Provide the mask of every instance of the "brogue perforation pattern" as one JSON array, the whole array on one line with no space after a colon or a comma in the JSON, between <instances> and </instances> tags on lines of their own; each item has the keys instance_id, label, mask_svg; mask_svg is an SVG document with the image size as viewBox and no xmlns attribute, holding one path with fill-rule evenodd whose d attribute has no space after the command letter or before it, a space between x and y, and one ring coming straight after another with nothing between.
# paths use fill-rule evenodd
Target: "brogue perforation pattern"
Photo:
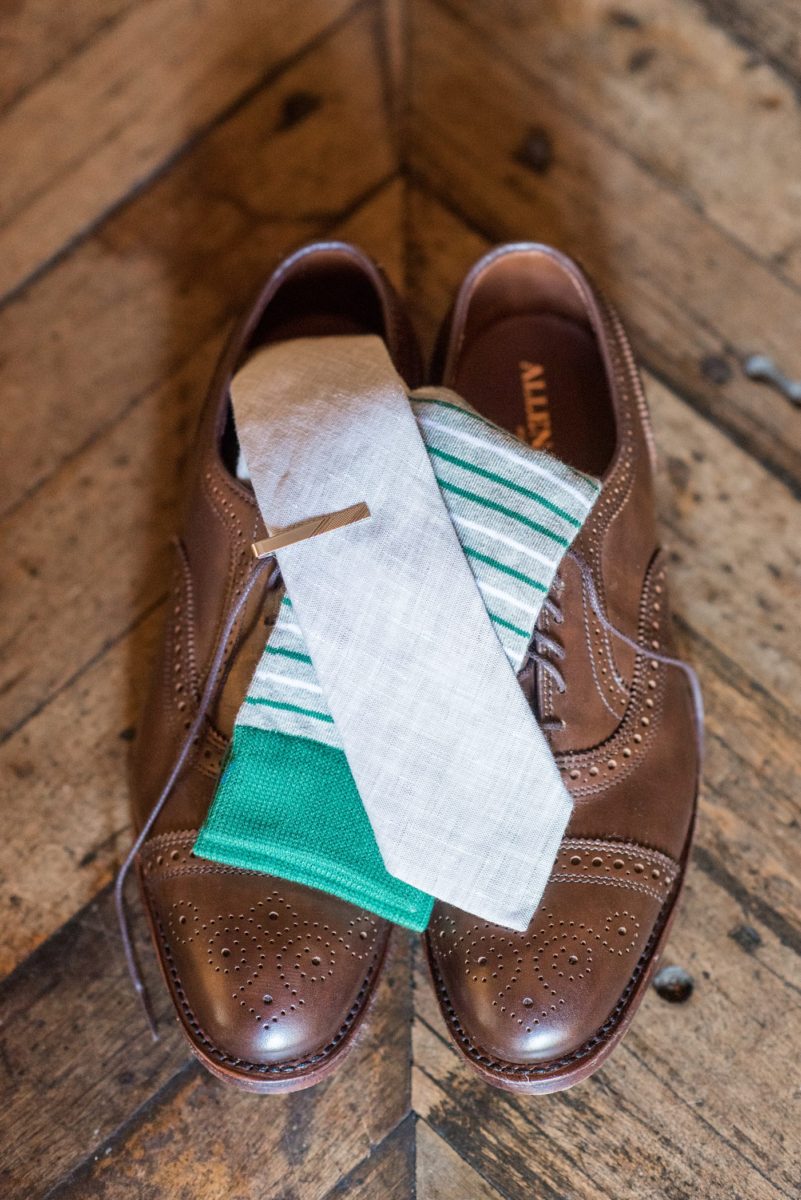
<instances>
[{"instance_id":1,"label":"brogue perforation pattern","mask_svg":"<svg viewBox=\"0 0 801 1200\"><path fill-rule=\"evenodd\" d=\"M623 403L619 412L619 453L598 500L577 539L576 548L581 548L592 568L596 589L604 605L606 596L601 560L605 533L628 499L635 480L635 426L629 404ZM633 397L641 418L643 433L652 463L656 463L650 419L641 380L625 331L616 311L603 294L596 288L599 310L610 355L612 374L620 396ZM597 621L585 595L584 600L584 620L590 664L598 693L605 707L616 719L622 715L629 700L630 690L617 669L612 641L609 634ZM541 684L543 715L554 717L556 703L553 683L547 674ZM542 619L544 631L548 631L550 623L546 612Z\"/></svg>"},{"instance_id":2,"label":"brogue perforation pattern","mask_svg":"<svg viewBox=\"0 0 801 1200\"><path fill-rule=\"evenodd\" d=\"M651 963L653 950L661 935L670 911L666 903L649 938L642 950L619 1000L602 1025L577 1049L556 1059L540 1064L518 1064L505 1061L489 1054L475 1042L462 1025L437 966L435 955L430 955L430 965L436 992L451 1031L465 1055L479 1066L509 1078L522 1080L550 1076L557 1071L575 1066L592 1055L614 1032L644 972Z\"/></svg>"},{"instance_id":3,"label":"brogue perforation pattern","mask_svg":"<svg viewBox=\"0 0 801 1200\"><path fill-rule=\"evenodd\" d=\"M179 540L176 545L177 556L168 601L168 615L165 633L166 649L163 661L162 676L164 691L167 702L165 709L168 720L187 730L198 699L199 691L194 636L194 613L191 577L183 545Z\"/></svg>"},{"instance_id":4,"label":"brogue perforation pattern","mask_svg":"<svg viewBox=\"0 0 801 1200\"><path fill-rule=\"evenodd\" d=\"M552 910L544 909L537 914L537 925L522 936L507 932L486 922L477 921L457 936L454 921L446 914L437 914L433 921L432 938L447 939L445 951L439 944L436 957L444 961L455 957L460 960L459 968L474 984L487 986L493 994L491 1005L505 1018L531 1033L536 1026L546 1022L569 1000L572 987L580 980L589 980L598 956L606 954L621 958L636 952L641 939L641 922L634 912L625 907L610 908L604 920L591 925L581 921L558 918Z\"/></svg>"},{"instance_id":5,"label":"brogue perforation pattern","mask_svg":"<svg viewBox=\"0 0 801 1200\"><path fill-rule=\"evenodd\" d=\"M234 605L241 594L252 562L249 548L259 524L258 514L254 515L250 537L246 532L233 501L224 494L224 488L233 491L231 482L222 471L207 468L202 475L202 485L212 511L230 536L227 599L220 621L222 622L225 613ZM239 631L238 626L231 631L219 675L223 673L232 648L236 643ZM248 498L249 507L255 508L255 501Z\"/></svg>"},{"instance_id":6,"label":"brogue perforation pattern","mask_svg":"<svg viewBox=\"0 0 801 1200\"><path fill-rule=\"evenodd\" d=\"M658 726L663 708L668 667L656 659L638 655L635 662L629 705L619 727L603 745L586 751L560 753L555 756L566 785L574 798L595 795L635 770ZM638 632L639 641L659 652L663 645L665 571L662 556L657 554L646 581Z\"/></svg>"},{"instance_id":7,"label":"brogue perforation pattern","mask_svg":"<svg viewBox=\"0 0 801 1200\"><path fill-rule=\"evenodd\" d=\"M231 978L231 998L266 1030L306 1005L311 990L319 990L334 976L338 963L347 957L372 969L377 958L378 920L367 912L352 916L340 930L329 922L304 919L284 897L280 881L263 876L268 893L242 911L207 911L197 902L182 898L159 906L162 915L159 921L167 946L175 948L200 942L209 971ZM197 834L190 832L164 834L148 842L142 854L142 872L146 887L189 874L254 874L195 858L191 851Z\"/></svg>"},{"instance_id":8,"label":"brogue perforation pattern","mask_svg":"<svg viewBox=\"0 0 801 1200\"><path fill-rule=\"evenodd\" d=\"M279 1064L254 1063L225 1053L217 1047L198 1021L187 999L161 922L156 914L155 923L171 981L184 1018L195 1036L208 1054L222 1065L249 1073L261 1075L291 1075L298 1071L319 1065L332 1055L342 1043L363 1011L373 979L380 965L381 955L377 954L370 966L354 1001L337 1033L317 1052L300 1059L296 1059Z\"/></svg>"},{"instance_id":9,"label":"brogue perforation pattern","mask_svg":"<svg viewBox=\"0 0 801 1200\"><path fill-rule=\"evenodd\" d=\"M640 892L662 902L671 891L679 872L678 864L660 852L633 844L591 839L565 838L562 843L551 877L551 882L573 882L611 886Z\"/></svg>"}]
</instances>

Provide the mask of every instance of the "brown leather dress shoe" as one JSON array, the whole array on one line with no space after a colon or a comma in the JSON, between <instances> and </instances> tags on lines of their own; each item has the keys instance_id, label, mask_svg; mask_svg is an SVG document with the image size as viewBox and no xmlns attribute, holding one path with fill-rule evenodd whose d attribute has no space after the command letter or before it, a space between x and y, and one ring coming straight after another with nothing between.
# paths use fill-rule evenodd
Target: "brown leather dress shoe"
<instances>
[{"instance_id":1,"label":"brown leather dress shoe","mask_svg":"<svg viewBox=\"0 0 801 1200\"><path fill-rule=\"evenodd\" d=\"M144 838L137 863L159 961L192 1052L215 1074L243 1088L265 1092L309 1086L331 1071L345 1056L373 992L390 932L387 923L332 896L264 875L229 868L193 857L191 847L211 801L233 723L280 601L280 588L254 562L250 544L266 534L250 486L237 478L238 452L228 397L230 377L250 349L269 340L367 331L384 337L400 374L413 386L419 382L419 355L397 298L378 268L361 252L340 242L308 246L287 259L275 272L231 338L207 397L189 475L188 503L170 591L167 628L135 747L132 776L135 821Z\"/></svg>"},{"instance_id":2,"label":"brown leather dress shoe","mask_svg":"<svg viewBox=\"0 0 801 1200\"><path fill-rule=\"evenodd\" d=\"M663 557L657 540L652 485L653 446L645 401L629 344L618 318L575 263L546 246L501 247L476 264L461 289L443 345L443 380L492 420L602 481L602 492L562 569L542 614L521 681L547 734L576 806L554 871L528 931L521 934L492 925L442 904L437 905L426 939L431 970L442 1011L458 1050L490 1083L512 1091L547 1092L563 1089L596 1071L621 1037L640 1002L668 933L685 870L695 808L700 754L688 677L670 660L671 636Z\"/></svg>"}]
</instances>

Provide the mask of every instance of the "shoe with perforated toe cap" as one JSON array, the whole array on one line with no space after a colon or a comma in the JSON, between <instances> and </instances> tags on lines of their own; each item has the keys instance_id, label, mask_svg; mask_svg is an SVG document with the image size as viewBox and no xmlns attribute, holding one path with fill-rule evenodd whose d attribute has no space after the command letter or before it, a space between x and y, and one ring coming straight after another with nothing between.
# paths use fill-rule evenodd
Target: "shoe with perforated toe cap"
<instances>
[{"instance_id":1,"label":"shoe with perforated toe cap","mask_svg":"<svg viewBox=\"0 0 801 1200\"><path fill-rule=\"evenodd\" d=\"M574 262L549 247L528 244L498 248L475 266L462 286L442 345L442 380L491 420L602 482L601 494L563 564L542 613L520 682L551 745L575 808L543 897L526 933L517 933L437 904L425 943L442 1013L458 1051L487 1081L505 1090L540 1093L562 1090L595 1072L621 1038L640 1003L668 934L685 871L696 805L700 758L700 701L693 672L673 657L664 560L656 531L652 483L653 445L646 405L629 343L616 314Z\"/></svg>"},{"instance_id":2,"label":"shoe with perforated toe cap","mask_svg":"<svg viewBox=\"0 0 801 1200\"><path fill-rule=\"evenodd\" d=\"M357 333L377 334L385 341L397 370L412 387L419 383L419 360L414 340L397 298L379 269L362 252L342 243L320 243L295 252L276 270L231 338L207 396L190 468L185 522L176 549L167 625L133 756L132 788L138 837L130 858L137 866L158 958L182 1029L194 1054L216 1076L251 1091L274 1092L309 1086L333 1071L348 1052L375 990L390 931L389 923L334 896L257 872L237 869L194 856L193 845L210 806L235 720L282 598L277 578L253 559L252 542L267 536L250 484L242 479L229 395L230 378L250 352L270 341ZM117 888L131 970L137 978L121 901L124 871Z\"/></svg>"}]
</instances>

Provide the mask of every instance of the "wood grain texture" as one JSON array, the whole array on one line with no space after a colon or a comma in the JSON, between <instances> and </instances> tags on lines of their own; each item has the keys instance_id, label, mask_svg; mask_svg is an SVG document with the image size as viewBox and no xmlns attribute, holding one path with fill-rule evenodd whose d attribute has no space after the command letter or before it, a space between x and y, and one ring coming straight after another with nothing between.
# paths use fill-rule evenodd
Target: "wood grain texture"
<instances>
[{"instance_id":1,"label":"wood grain texture","mask_svg":"<svg viewBox=\"0 0 801 1200\"><path fill-rule=\"evenodd\" d=\"M500 1194L492 1188L424 1121L418 1120L416 1127L416 1200L473 1200L499 1200Z\"/></svg>"},{"instance_id":2,"label":"wood grain texture","mask_svg":"<svg viewBox=\"0 0 801 1200\"><path fill-rule=\"evenodd\" d=\"M675 0L668 6L656 0L642 0L629 15L601 0L576 0L567 6L554 0L537 5L509 2L500 21L494 6L471 5L468 0L443 0L445 7L469 27L493 39L505 55L527 75L547 87L565 108L636 160L668 190L674 190L692 208L794 284L801 282L801 243L799 237L801 154L801 111L797 85L714 22L703 5L690 0ZM582 71L571 69L578 59Z\"/></svg>"},{"instance_id":3,"label":"wood grain texture","mask_svg":"<svg viewBox=\"0 0 801 1200\"><path fill-rule=\"evenodd\" d=\"M230 1091L194 1064L158 978L143 919L138 922L138 945L157 1004L162 1041L154 1044L126 978L110 898L105 892L6 982L0 1002L5 1013L2 1067L13 1088L0 1114L0 1141L6 1148L0 1174L4 1196L38 1197L65 1176L62 1195L116 1197L150 1188L150 1195L228 1197L296 1195L320 1200L401 1122L408 1110L409 965L406 939L398 935L377 998L346 1069L308 1095L263 1098Z\"/></svg>"},{"instance_id":4,"label":"wood grain texture","mask_svg":"<svg viewBox=\"0 0 801 1200\"><path fill-rule=\"evenodd\" d=\"M154 1000L163 1039L154 1044L126 975L110 894L106 891L78 914L1 985L3 1102L0 1112L0 1142L4 1149L0 1174L4 1196L39 1197L112 1136L119 1125L163 1087L189 1062L189 1051L179 1032L157 973L142 915L137 911L136 944Z\"/></svg>"},{"instance_id":5,"label":"wood grain texture","mask_svg":"<svg viewBox=\"0 0 801 1200\"><path fill-rule=\"evenodd\" d=\"M15 161L18 169L4 173L0 189L0 296L20 285L41 265L182 150L228 108L234 105L347 9L349 0L313 0L301 6L282 0L267 7L258 0L239 0L235 20L226 0L205 0L200 8L193 0L153 0L133 6L120 20L111 23L61 68L50 73L0 116L0 158ZM14 151L20 146L28 147L24 157Z\"/></svg>"},{"instance_id":6,"label":"wood grain texture","mask_svg":"<svg viewBox=\"0 0 801 1200\"><path fill-rule=\"evenodd\" d=\"M801 30L799 26L797 6L793 0L777 0L769 5L754 4L749 0L700 0L700 7L711 22L726 32L732 40L746 47L757 62L765 62L792 82L801 92Z\"/></svg>"},{"instance_id":7,"label":"wood grain texture","mask_svg":"<svg viewBox=\"0 0 801 1200\"><path fill-rule=\"evenodd\" d=\"M27 0L24 4L6 3L0 9L0 44L4 49L3 73L0 79L0 112L9 107L24 94L29 92L46 77L57 70L73 56L86 50L94 38L111 27L137 0L70 0L66 3L54 5L48 0Z\"/></svg>"},{"instance_id":8,"label":"wood grain texture","mask_svg":"<svg viewBox=\"0 0 801 1200\"><path fill-rule=\"evenodd\" d=\"M353 1200L724 1200L795 1200L801 1191L797 1050L801 1042L801 650L797 633L801 420L781 396L743 377L741 359L763 350L790 375L801 377L800 107L799 10L793 0L643 0L642 4L505 0L341 0L229 6L218 0L17 0L0 12L0 40L10 54L0 87L0 151L11 166L0 185L0 357L4 461L0 481L0 792L0 1129L0 1190L5 1198ZM565 1095L529 1099L494 1092L468 1071L450 1045L421 961L399 937L370 1022L347 1067L312 1092L267 1099L228 1091L190 1061L137 916L137 942L159 1011L163 1041L153 1045L124 975L107 889L129 838L126 755L161 619L170 535L181 498L181 470L207 379L229 320L280 255L306 239L334 234L355 240L379 258L406 293L427 349L466 269L495 239L550 239L584 260L623 311L642 357L660 456L659 503L681 646L700 669L707 708L707 752L699 833L684 901L665 958L690 970L696 987L687 1004L669 1005L652 990L625 1041L600 1074Z\"/></svg>"},{"instance_id":9,"label":"wood grain texture","mask_svg":"<svg viewBox=\"0 0 801 1200\"><path fill-rule=\"evenodd\" d=\"M151 387L160 385L244 304L257 283L287 249L340 222L397 169L383 98L382 76L376 58L376 14L363 10L218 125L162 179L132 201L0 314L0 343L4 357L3 406L10 423L5 433L17 451L0 482L0 511L17 504L104 426L118 418Z\"/></svg>"}]
</instances>

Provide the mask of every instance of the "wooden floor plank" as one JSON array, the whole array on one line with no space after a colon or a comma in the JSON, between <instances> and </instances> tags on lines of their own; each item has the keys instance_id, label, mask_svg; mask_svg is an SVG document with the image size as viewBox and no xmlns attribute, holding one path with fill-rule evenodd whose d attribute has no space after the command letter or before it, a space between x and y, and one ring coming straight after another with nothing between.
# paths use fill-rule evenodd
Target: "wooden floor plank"
<instances>
[{"instance_id":1,"label":"wooden floor plank","mask_svg":"<svg viewBox=\"0 0 801 1200\"><path fill-rule=\"evenodd\" d=\"M522 6L474 5L465 0L443 0L444 5L554 94L569 111L609 137L700 213L747 247L750 252L797 284L801 283L801 240L799 236L801 157L801 112L798 77L793 81L757 57L756 47L742 45L732 30L710 21L704 7L693 0L640 0L630 22L603 0L576 0L567 7L557 3Z\"/></svg>"},{"instance_id":2,"label":"wooden floor plank","mask_svg":"<svg viewBox=\"0 0 801 1200\"><path fill-rule=\"evenodd\" d=\"M325 1200L339 1200L343 1197L353 1200L413 1200L415 1194L414 1187L415 1122L410 1115L360 1164L346 1177L340 1180L329 1193Z\"/></svg>"},{"instance_id":3,"label":"wooden floor plank","mask_svg":"<svg viewBox=\"0 0 801 1200\"><path fill-rule=\"evenodd\" d=\"M750 50L756 62L766 61L791 82L801 89L801 31L799 27L797 6L794 0L775 0L768 5L748 0L700 0L700 6L711 20Z\"/></svg>"},{"instance_id":4,"label":"wooden floor plank","mask_svg":"<svg viewBox=\"0 0 801 1200\"><path fill-rule=\"evenodd\" d=\"M47 1200L159 1200L169 1195L169 1200L229 1200L233 1194L240 1200L397 1200L412 1200L414 1193L415 1126L412 1118L406 1118L346 1174L336 1175L338 1167L349 1160L344 1150L328 1157L325 1142L326 1122L335 1129L343 1115L335 1103L343 1098L342 1091L316 1109L308 1096L276 1101L237 1096L233 1099L197 1070L190 1086L177 1095L175 1121L171 1123L165 1095L164 1126L157 1131L154 1122L148 1123L135 1150L137 1159L119 1161L113 1148L101 1150L95 1162L47 1194ZM174 1170L172 1159L163 1161L157 1153L154 1167L163 1169L160 1176L151 1175L148 1159L154 1139L178 1148L180 1166ZM179 1139L191 1146L205 1137L206 1155L190 1163ZM210 1162L209 1152L236 1155L236 1161ZM307 1128L303 1127L306 1110L314 1109ZM262 1125L270 1130L271 1137L261 1134ZM320 1188L331 1185L323 1198Z\"/></svg>"},{"instance_id":5,"label":"wooden floor plank","mask_svg":"<svg viewBox=\"0 0 801 1200\"><path fill-rule=\"evenodd\" d=\"M382 78L375 57L375 12L365 10L263 90L205 139L162 180L103 225L102 229L0 313L0 343L4 358L3 406L10 423L4 432L16 449L0 480L0 512L18 503L60 464L149 389L160 384L242 305L261 277L287 249L331 226L397 169L383 104Z\"/></svg>"},{"instance_id":6,"label":"wooden floor plank","mask_svg":"<svg viewBox=\"0 0 801 1200\"><path fill-rule=\"evenodd\" d=\"M217 333L167 386L150 392L117 423L101 434L25 505L5 529L9 547L16 547L19 632L15 659L6 679L19 675L38 711L0 745L0 905L9 904L15 920L0 931L0 975L6 973L108 882L130 837L126 769L128 740L139 713L155 637L160 636L160 610L138 622L165 590L169 568L167 538L175 527L181 494L180 469L219 342ZM375 250L394 279L401 279L401 225L403 188L391 183L332 232ZM62 612L65 594L70 597L70 609ZM56 543L71 547L68 555L58 550ZM53 538L50 551L41 538ZM41 618L29 616L38 606Z\"/></svg>"},{"instance_id":7,"label":"wooden floor plank","mask_svg":"<svg viewBox=\"0 0 801 1200\"><path fill-rule=\"evenodd\" d=\"M801 540L798 528L798 502L788 489L707 421L699 417L661 383L647 374L645 380L663 470L659 482L660 519L664 536L671 553L673 589L682 611L690 612L693 628L722 649L765 689L801 716L801 644L796 631L797 598L801 589Z\"/></svg>"},{"instance_id":8,"label":"wooden floor plank","mask_svg":"<svg viewBox=\"0 0 801 1200\"><path fill-rule=\"evenodd\" d=\"M110 894L108 890L74 918L0 986L0 1063L3 1103L0 1107L0 1142L4 1149L0 1169L2 1194L17 1200L38 1198L103 1143L189 1061L189 1052L175 1024L171 1003L158 975L141 911L136 907L137 944L162 1034L161 1042L154 1043L126 973Z\"/></svg>"},{"instance_id":9,"label":"wooden floor plank","mask_svg":"<svg viewBox=\"0 0 801 1200\"><path fill-rule=\"evenodd\" d=\"M772 355L790 376L801 377L801 308L797 289L785 282L612 141L566 109L554 94L507 60L493 56L491 45L429 0L413 0L410 163L415 174L488 237L498 241L532 238L556 243L583 259L625 314L646 362L798 490L801 485L801 422L783 397L742 377L740 360L755 350ZM525 148L533 113L552 145L546 161L534 163Z\"/></svg>"},{"instance_id":10,"label":"wooden floor plank","mask_svg":"<svg viewBox=\"0 0 801 1200\"><path fill-rule=\"evenodd\" d=\"M352 0L313 0L299 7L288 0L279 0L268 8L259 0L240 0L234 20L226 0L205 0L200 20L196 0L151 0L135 6L0 116L0 159L16 164L0 184L0 296L17 287L71 239L92 224L192 140L230 106L347 12Z\"/></svg>"},{"instance_id":11,"label":"wooden floor plank","mask_svg":"<svg viewBox=\"0 0 801 1200\"><path fill-rule=\"evenodd\" d=\"M707 709L702 819L698 839L738 881L748 906L758 912L763 905L772 914L771 923L778 929L786 925L794 931L786 941L801 948L801 886L798 881L801 862L797 833L801 819L797 782L799 770L799 722L782 728L781 716L773 722L758 694L747 695L748 685L741 692L743 677L731 676L718 658L709 654L707 646L690 638L687 647L701 673Z\"/></svg>"},{"instance_id":12,"label":"wooden floor plank","mask_svg":"<svg viewBox=\"0 0 801 1200\"><path fill-rule=\"evenodd\" d=\"M0 927L0 978L10 971L109 883L131 839L126 770L133 729L144 694L149 666L161 633L163 614L161 606L126 635L0 749L0 777L3 781L0 847L0 910L13 916Z\"/></svg>"},{"instance_id":13,"label":"wooden floor plank","mask_svg":"<svg viewBox=\"0 0 801 1200\"><path fill-rule=\"evenodd\" d=\"M2 1062L5 1101L0 1112L0 1139L5 1148L0 1176L7 1200L36 1200L67 1175L62 1196L268 1197L286 1195L320 1200L396 1127L408 1111L409 964L407 940L398 935L375 1005L346 1069L310 1093L265 1098L231 1090L190 1062L189 1050L178 1029L136 906L140 953L158 1007L162 1040L154 1044L125 973L109 896L106 892L0 987L0 1009L3 1019Z\"/></svg>"},{"instance_id":14,"label":"wooden floor plank","mask_svg":"<svg viewBox=\"0 0 801 1200\"><path fill-rule=\"evenodd\" d=\"M434 1132L426 1122L418 1120L416 1127L416 1200L501 1200L501 1194L486 1184L476 1171L460 1158L450 1145Z\"/></svg>"},{"instance_id":15,"label":"wooden floor plank","mask_svg":"<svg viewBox=\"0 0 801 1200\"><path fill-rule=\"evenodd\" d=\"M7 4L0 8L0 43L4 48L4 67L0 83L0 113L56 70L73 55L86 49L93 38L105 31L139 0L72 0L68 3L54 5L48 0L26 0L25 4Z\"/></svg>"},{"instance_id":16,"label":"wooden floor plank","mask_svg":"<svg viewBox=\"0 0 801 1200\"><path fill-rule=\"evenodd\" d=\"M165 592L167 540L173 531L178 489L175 468L183 452L217 345L211 344L200 351L171 383L151 394L73 460L3 524L3 538L9 558L6 578L9 591L0 622L4 644L2 726L6 737L114 640Z\"/></svg>"}]
</instances>

